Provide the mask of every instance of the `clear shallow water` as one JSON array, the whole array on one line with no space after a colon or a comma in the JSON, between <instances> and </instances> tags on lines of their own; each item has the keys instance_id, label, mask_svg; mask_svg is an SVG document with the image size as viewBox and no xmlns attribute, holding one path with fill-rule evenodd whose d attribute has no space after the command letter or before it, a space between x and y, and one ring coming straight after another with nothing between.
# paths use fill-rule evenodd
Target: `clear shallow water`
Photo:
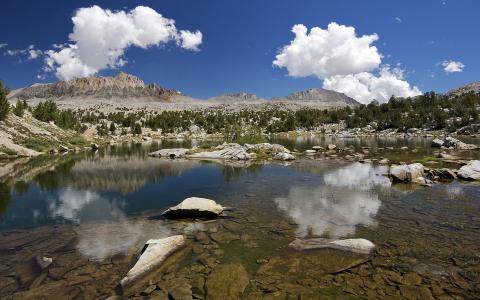
<instances>
[{"instance_id":1,"label":"clear shallow water","mask_svg":"<svg viewBox=\"0 0 480 300\"><path fill-rule=\"evenodd\" d=\"M180 258L175 258L175 265L152 279L158 286L156 293L162 289L169 292L179 285L192 287L196 281L209 298L207 281L213 281L211 273L221 267L236 273L239 265L244 269L250 281L242 297L252 299L276 295L279 299L301 295L307 299L349 297L381 298L420 293L426 297L455 296L471 298L479 295L479 280L480 186L474 183L455 182L435 185L430 188L392 184L384 175L385 167L370 164L350 163L337 160L302 160L286 165L267 163L224 163L181 160L164 160L146 157L147 153L163 145L152 144L146 147L117 147L94 155L89 153L65 156L51 163L47 160L28 167L22 176L22 181L2 183L0 252L2 285L0 297L15 295L19 298L73 294L86 298L105 297L113 293L116 285L132 265L145 240L176 234L186 234L189 238L189 246ZM208 222L192 220L172 222L158 217L160 212L190 196L207 197L233 209L229 218ZM289 249L288 244L296 238L317 237L364 237L378 245L375 253L367 259L339 251L325 250L298 253ZM28 268L29 259L36 255L45 255L53 258L54 262L48 271L38 272ZM346 268L359 260L363 262L356 267Z\"/></svg>"}]
</instances>

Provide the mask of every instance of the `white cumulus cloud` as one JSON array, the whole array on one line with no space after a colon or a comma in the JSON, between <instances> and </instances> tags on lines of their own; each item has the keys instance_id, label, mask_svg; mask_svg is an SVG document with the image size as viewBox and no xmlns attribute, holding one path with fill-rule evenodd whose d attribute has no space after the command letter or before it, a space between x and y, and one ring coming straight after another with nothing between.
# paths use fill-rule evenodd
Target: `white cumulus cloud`
<instances>
[{"instance_id":1,"label":"white cumulus cloud","mask_svg":"<svg viewBox=\"0 0 480 300\"><path fill-rule=\"evenodd\" d=\"M5 47L9 45L6 43L0 43L0 49Z\"/></svg>"},{"instance_id":2,"label":"white cumulus cloud","mask_svg":"<svg viewBox=\"0 0 480 300\"><path fill-rule=\"evenodd\" d=\"M174 20L166 18L151 8L143 6L139 6L129 11L113 11L96 6L78 9L72 18L74 26L73 31L69 36L70 41L67 45L55 44L56 50L50 50L46 52L45 71L52 71L61 79L68 79L92 75L103 69L121 67L127 62L123 57L127 48L134 46L145 48L161 45L175 40L179 46L189 50L198 50L198 46L202 43L202 35L200 31L192 32L185 30L178 31Z\"/></svg>"},{"instance_id":3,"label":"white cumulus cloud","mask_svg":"<svg viewBox=\"0 0 480 300\"><path fill-rule=\"evenodd\" d=\"M374 34L357 37L355 32L355 28L334 23L330 23L326 30L314 26L309 33L307 27L301 24L293 26L292 31L295 35L294 39L290 44L285 46L277 56L273 63L274 65L287 68L290 76L297 77L302 77L314 75L322 79L334 75L345 75L358 73L375 69L381 62L381 55L376 47L371 45L374 41L378 40L378 35Z\"/></svg>"},{"instance_id":4,"label":"white cumulus cloud","mask_svg":"<svg viewBox=\"0 0 480 300\"><path fill-rule=\"evenodd\" d=\"M181 30L178 35L177 38L177 44L183 48L188 50L199 51L198 46L202 43L202 39L203 37L201 32L197 30L197 31L193 32L186 30Z\"/></svg>"},{"instance_id":5,"label":"white cumulus cloud","mask_svg":"<svg viewBox=\"0 0 480 300\"><path fill-rule=\"evenodd\" d=\"M387 102L392 95L404 97L412 97L421 94L421 91L415 86L412 87L408 82L404 80L403 70L396 68L390 69L390 66L381 66L378 76L368 72L364 72L356 74L331 76L323 81L323 88L340 92L364 104L367 104L373 100L376 100L381 103L383 102Z\"/></svg>"},{"instance_id":6,"label":"white cumulus cloud","mask_svg":"<svg viewBox=\"0 0 480 300\"><path fill-rule=\"evenodd\" d=\"M445 60L445 61L442 62L442 67L443 65L444 70L447 74L451 73L462 72L465 66L462 62L450 60L450 61Z\"/></svg>"},{"instance_id":7,"label":"white cumulus cloud","mask_svg":"<svg viewBox=\"0 0 480 300\"><path fill-rule=\"evenodd\" d=\"M274 60L273 65L286 68L290 77L300 77L315 76L324 81L323 88L344 93L362 103L368 103L375 99L380 102L386 102L393 95L402 97L413 96L420 94L420 90L406 81L402 70L398 68L391 69L388 65L382 65L382 55L373 44L380 38L376 34L357 36L354 27L342 25L332 22L324 29L314 26L309 33L306 26L299 24L293 26L292 31L296 36L290 43L282 48Z\"/></svg>"}]
</instances>

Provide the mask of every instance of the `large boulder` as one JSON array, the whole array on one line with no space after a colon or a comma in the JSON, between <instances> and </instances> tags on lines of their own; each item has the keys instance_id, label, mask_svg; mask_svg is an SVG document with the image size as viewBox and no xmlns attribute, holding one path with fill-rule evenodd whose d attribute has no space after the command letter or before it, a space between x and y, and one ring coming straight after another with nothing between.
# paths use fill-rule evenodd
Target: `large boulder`
<instances>
[{"instance_id":1,"label":"large boulder","mask_svg":"<svg viewBox=\"0 0 480 300\"><path fill-rule=\"evenodd\" d=\"M275 160L279 160L286 161L295 160L295 158L292 154L284 152L279 152L281 153L277 153L273 158Z\"/></svg>"},{"instance_id":2,"label":"large boulder","mask_svg":"<svg viewBox=\"0 0 480 300\"><path fill-rule=\"evenodd\" d=\"M167 218L173 219L190 218L215 218L220 214L226 209L221 205L217 204L214 200L207 199L205 198L191 197L184 200L179 204L166 210L162 215Z\"/></svg>"},{"instance_id":3,"label":"large boulder","mask_svg":"<svg viewBox=\"0 0 480 300\"><path fill-rule=\"evenodd\" d=\"M152 239L147 241L137 262L128 272L125 277L121 280L120 285L123 290L132 285L137 281L147 275L152 271L162 265L169 256L185 245L185 238L182 234L161 239Z\"/></svg>"},{"instance_id":4,"label":"large boulder","mask_svg":"<svg viewBox=\"0 0 480 300\"><path fill-rule=\"evenodd\" d=\"M480 161L478 160L472 160L466 165L461 167L458 172L458 177L468 180L480 180Z\"/></svg>"},{"instance_id":5,"label":"large boulder","mask_svg":"<svg viewBox=\"0 0 480 300\"><path fill-rule=\"evenodd\" d=\"M169 159L181 158L185 157L187 152L189 151L189 149L183 148L174 148L172 149L162 149L148 154L149 156L163 158L171 158Z\"/></svg>"},{"instance_id":6,"label":"large boulder","mask_svg":"<svg viewBox=\"0 0 480 300\"><path fill-rule=\"evenodd\" d=\"M424 176L424 168L422 164L418 163L407 165L394 165L390 166L390 171L389 173L394 182L413 183L426 184L427 182Z\"/></svg>"},{"instance_id":7,"label":"large boulder","mask_svg":"<svg viewBox=\"0 0 480 300\"><path fill-rule=\"evenodd\" d=\"M298 250L304 250L317 249L328 248L335 249L352 252L363 254L369 254L371 250L375 249L375 245L370 241L365 239L360 238L346 239L336 239L314 238L309 239L297 239L290 243L289 246Z\"/></svg>"}]
</instances>

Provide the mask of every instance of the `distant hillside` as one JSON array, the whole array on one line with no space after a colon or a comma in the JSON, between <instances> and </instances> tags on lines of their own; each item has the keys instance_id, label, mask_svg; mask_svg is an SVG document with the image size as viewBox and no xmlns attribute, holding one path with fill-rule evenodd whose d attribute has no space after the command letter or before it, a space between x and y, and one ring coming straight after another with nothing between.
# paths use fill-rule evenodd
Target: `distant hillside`
<instances>
[{"instance_id":1,"label":"distant hillside","mask_svg":"<svg viewBox=\"0 0 480 300\"><path fill-rule=\"evenodd\" d=\"M275 97L270 100L275 101L283 101L306 102L315 102L319 104L322 104L326 107L337 107L352 106L356 106L360 105L360 103L342 93L336 92L319 88L297 92L293 93L285 97Z\"/></svg>"},{"instance_id":2,"label":"distant hillside","mask_svg":"<svg viewBox=\"0 0 480 300\"><path fill-rule=\"evenodd\" d=\"M226 104L230 103L251 102L249 103L256 102L262 102L266 100L262 98L259 98L254 94L242 92L240 93L232 93L224 94L222 95L209 98L207 101L217 103L221 103Z\"/></svg>"},{"instance_id":3,"label":"distant hillside","mask_svg":"<svg viewBox=\"0 0 480 300\"><path fill-rule=\"evenodd\" d=\"M135 76L120 72L116 77L108 77L94 76L83 78L79 78L66 81L60 81L48 84L37 84L12 92L8 98L25 100L34 99L47 99L84 98L89 98L110 99L115 98L119 99L134 98L149 98L152 100L167 102L171 101L171 98L182 93L175 90L166 89L154 84L150 84L146 85L142 80Z\"/></svg>"},{"instance_id":4,"label":"distant hillside","mask_svg":"<svg viewBox=\"0 0 480 300\"><path fill-rule=\"evenodd\" d=\"M446 93L447 96L452 97L459 96L465 93L473 92L476 93L480 93L480 82L474 82L459 87L451 90Z\"/></svg>"}]
</instances>

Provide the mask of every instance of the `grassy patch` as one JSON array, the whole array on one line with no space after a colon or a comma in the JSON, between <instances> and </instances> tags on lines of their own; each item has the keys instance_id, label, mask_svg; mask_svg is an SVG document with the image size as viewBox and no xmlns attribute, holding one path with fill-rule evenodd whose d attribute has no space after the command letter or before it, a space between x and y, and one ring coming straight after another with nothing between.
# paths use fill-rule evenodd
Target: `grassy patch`
<instances>
[{"instance_id":1,"label":"grassy patch","mask_svg":"<svg viewBox=\"0 0 480 300\"><path fill-rule=\"evenodd\" d=\"M40 152L44 152L53 148L58 147L58 143L38 138L29 137L22 141L21 144L22 144L26 147Z\"/></svg>"},{"instance_id":2,"label":"grassy patch","mask_svg":"<svg viewBox=\"0 0 480 300\"><path fill-rule=\"evenodd\" d=\"M69 144L77 146L82 146L87 145L87 141L79 134L74 134L76 135L71 136L67 141Z\"/></svg>"}]
</instances>

